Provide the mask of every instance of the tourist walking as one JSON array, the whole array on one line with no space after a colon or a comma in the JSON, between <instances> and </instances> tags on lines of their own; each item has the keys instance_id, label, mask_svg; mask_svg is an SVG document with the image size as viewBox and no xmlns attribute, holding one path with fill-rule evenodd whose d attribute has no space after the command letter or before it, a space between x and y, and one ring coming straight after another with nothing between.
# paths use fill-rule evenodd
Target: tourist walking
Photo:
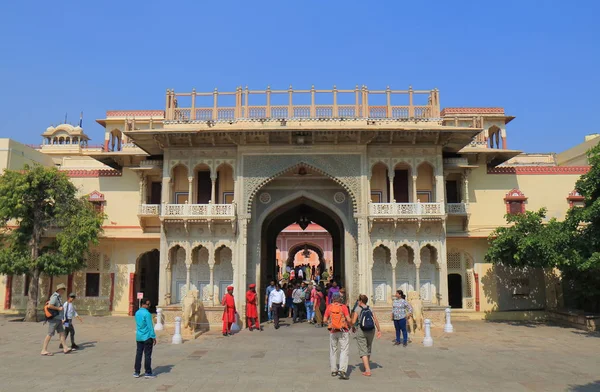
<instances>
[{"instance_id":1,"label":"tourist walking","mask_svg":"<svg viewBox=\"0 0 600 392\"><path fill-rule=\"evenodd\" d=\"M405 298L402 290L397 290L393 303L392 308L392 319L395 327L396 337L394 345L401 345L400 336L401 331L402 333L402 337L403 339L402 344L405 348L408 342L407 323L408 319L412 313L412 308L410 304Z\"/></svg>"},{"instance_id":2,"label":"tourist walking","mask_svg":"<svg viewBox=\"0 0 600 392\"><path fill-rule=\"evenodd\" d=\"M332 298L335 293L339 293L340 289L335 281L332 281L331 286L329 288L327 292L328 299L328 303L332 303Z\"/></svg>"},{"instance_id":3,"label":"tourist walking","mask_svg":"<svg viewBox=\"0 0 600 392\"><path fill-rule=\"evenodd\" d=\"M274 323L275 329L279 329L279 314L281 308L285 302L285 294L281 289L279 284L277 284L274 290L270 293L268 304L274 318Z\"/></svg>"},{"instance_id":4,"label":"tourist walking","mask_svg":"<svg viewBox=\"0 0 600 392\"><path fill-rule=\"evenodd\" d=\"M151 364L153 347L157 342L152 317L148 309L151 305L150 299L143 298L141 302L141 308L135 313L136 329L136 340L137 348L133 375L135 378L139 378L141 369L142 355L144 355L145 378L150 379L157 377L153 374Z\"/></svg>"},{"instance_id":5,"label":"tourist walking","mask_svg":"<svg viewBox=\"0 0 600 392\"><path fill-rule=\"evenodd\" d=\"M302 315L304 306L305 299L304 292L299 284L297 284L296 287L292 293L293 305L294 309L293 314L293 323L296 323L301 320Z\"/></svg>"},{"instance_id":6,"label":"tourist walking","mask_svg":"<svg viewBox=\"0 0 600 392\"><path fill-rule=\"evenodd\" d=\"M223 336L231 336L231 325L235 322L237 313L233 294L234 286L227 286L227 292L224 296L221 303L224 307L223 317L222 315L223 325L222 332Z\"/></svg>"},{"instance_id":7,"label":"tourist walking","mask_svg":"<svg viewBox=\"0 0 600 392\"><path fill-rule=\"evenodd\" d=\"M339 293L335 293L332 297L332 302L326 309L323 322L328 323L328 328L330 332L330 367L332 376L339 376L340 379L347 380L348 378L347 371L349 351L349 331L348 327L351 322L347 308L340 303L340 297ZM337 364L338 356L339 351L339 367Z\"/></svg>"},{"instance_id":8,"label":"tourist walking","mask_svg":"<svg viewBox=\"0 0 600 392\"><path fill-rule=\"evenodd\" d=\"M353 311L352 322L359 353L363 363L364 369L363 376L371 376L371 370L369 362L372 350L372 344L375 336L380 339L381 335L381 332L378 320L367 304L368 298L365 294L360 294L357 304Z\"/></svg>"},{"instance_id":9,"label":"tourist walking","mask_svg":"<svg viewBox=\"0 0 600 392\"><path fill-rule=\"evenodd\" d=\"M76 317L81 323L84 323L82 319L77 313L73 303L76 297L75 293L70 293L66 303L63 305L64 313L63 324L65 331L65 342L70 334L71 344L71 349L75 350L79 348L79 346L75 344L75 331L73 323L73 319ZM59 348L63 348L62 342Z\"/></svg>"},{"instance_id":10,"label":"tourist walking","mask_svg":"<svg viewBox=\"0 0 600 392\"><path fill-rule=\"evenodd\" d=\"M64 314L64 309L62 305L61 294L65 293L66 287L63 283L56 285L56 291L51 296L45 308L45 313L50 312L46 320L48 324L48 332L44 340L41 355L44 356L52 356L53 354L48 351L48 345L52 337L56 333L58 333L64 353L67 354L73 350L66 347L63 322ZM48 318L49 315L52 318Z\"/></svg>"},{"instance_id":11,"label":"tourist walking","mask_svg":"<svg viewBox=\"0 0 600 392\"><path fill-rule=\"evenodd\" d=\"M268 322L272 322L273 319L271 310L270 310L268 305L270 292L271 293L275 288L275 281L271 279L269 286L268 285L266 289L265 302L265 311L267 312L268 318Z\"/></svg>"},{"instance_id":12,"label":"tourist walking","mask_svg":"<svg viewBox=\"0 0 600 392\"><path fill-rule=\"evenodd\" d=\"M322 288L320 286L316 286L315 289L314 310L315 316L315 327L323 327L323 316L325 312L326 308L326 303Z\"/></svg>"},{"instance_id":13,"label":"tourist walking","mask_svg":"<svg viewBox=\"0 0 600 392\"><path fill-rule=\"evenodd\" d=\"M246 294L246 324L250 332L254 330L252 325L254 322L254 328L260 330L259 319L258 321L257 301L256 284L250 284L249 289Z\"/></svg>"},{"instance_id":14,"label":"tourist walking","mask_svg":"<svg viewBox=\"0 0 600 392\"><path fill-rule=\"evenodd\" d=\"M310 323L312 324L314 316L314 309L313 294L314 288L312 284L313 283L309 283L305 291L305 300L306 316L306 320Z\"/></svg>"}]
</instances>

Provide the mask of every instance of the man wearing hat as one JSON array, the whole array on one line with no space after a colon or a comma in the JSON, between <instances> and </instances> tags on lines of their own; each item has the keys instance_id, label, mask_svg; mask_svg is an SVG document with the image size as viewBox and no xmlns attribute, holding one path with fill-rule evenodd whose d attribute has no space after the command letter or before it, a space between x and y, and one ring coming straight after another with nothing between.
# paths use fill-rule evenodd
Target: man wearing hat
<instances>
[{"instance_id":1,"label":"man wearing hat","mask_svg":"<svg viewBox=\"0 0 600 392\"><path fill-rule=\"evenodd\" d=\"M70 293L66 303L64 305L64 314L63 323L65 331L65 341L68 337L70 333L71 337L71 347L74 351L79 348L74 342L75 330L73 324L73 319L76 317L83 324L83 320L77 313L74 306L73 302L76 297L75 293ZM62 343L59 348L63 348Z\"/></svg>"},{"instance_id":2,"label":"man wearing hat","mask_svg":"<svg viewBox=\"0 0 600 392\"><path fill-rule=\"evenodd\" d=\"M64 315L61 297L60 296L66 291L66 286L62 283L57 285L56 290L49 299L47 308L58 312L55 316L47 321L48 323L48 333L43 343L43 347L41 353L42 356L52 356L53 354L47 350L48 345L53 335L57 332L60 338L64 353L68 355L72 350L66 347L64 332L63 321Z\"/></svg>"},{"instance_id":3,"label":"man wearing hat","mask_svg":"<svg viewBox=\"0 0 600 392\"><path fill-rule=\"evenodd\" d=\"M235 319L237 313L233 294L234 286L227 286L227 292L224 296L221 304L225 307L224 312L222 317L223 323L223 328L222 330L223 336L227 336L231 335L231 327Z\"/></svg>"},{"instance_id":4,"label":"man wearing hat","mask_svg":"<svg viewBox=\"0 0 600 392\"><path fill-rule=\"evenodd\" d=\"M252 332L253 328L252 324L254 323L254 328L260 330L259 321L258 323L257 301L256 284L250 284L249 289L246 294L246 323L249 330Z\"/></svg>"}]
</instances>

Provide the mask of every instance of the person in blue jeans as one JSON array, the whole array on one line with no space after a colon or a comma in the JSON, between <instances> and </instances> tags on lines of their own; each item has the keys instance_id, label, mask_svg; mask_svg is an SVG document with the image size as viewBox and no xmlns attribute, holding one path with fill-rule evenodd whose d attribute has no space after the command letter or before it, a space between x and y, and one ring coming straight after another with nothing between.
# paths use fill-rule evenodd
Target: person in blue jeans
<instances>
[{"instance_id":1,"label":"person in blue jeans","mask_svg":"<svg viewBox=\"0 0 600 392\"><path fill-rule=\"evenodd\" d=\"M265 310L267 313L268 317L268 321L269 323L273 321L273 319L272 310L268 307L269 297L270 293L274 290L275 290L275 281L271 279L269 287L268 285L266 289L265 302Z\"/></svg>"},{"instance_id":2,"label":"person in blue jeans","mask_svg":"<svg viewBox=\"0 0 600 392\"><path fill-rule=\"evenodd\" d=\"M314 319L314 304L313 300L314 294L313 290L314 290L312 283L309 283L309 284L305 292L305 304L307 316L307 321L312 324Z\"/></svg>"},{"instance_id":3,"label":"person in blue jeans","mask_svg":"<svg viewBox=\"0 0 600 392\"><path fill-rule=\"evenodd\" d=\"M157 344L152 317L148 309L151 305L150 299L143 298L141 302L141 308L135 313L136 329L136 338L137 348L133 375L136 379L140 377L142 356L144 353L144 362L145 372L144 377L147 379L151 379L156 377L152 372L151 361L153 346Z\"/></svg>"},{"instance_id":4,"label":"person in blue jeans","mask_svg":"<svg viewBox=\"0 0 600 392\"><path fill-rule=\"evenodd\" d=\"M397 290L393 303L392 308L392 321L393 319L396 334L396 338L393 345L401 345L400 336L401 331L403 336L402 346L406 347L408 342L407 325L407 319L412 313L412 308L410 304L405 300L402 290Z\"/></svg>"}]
</instances>

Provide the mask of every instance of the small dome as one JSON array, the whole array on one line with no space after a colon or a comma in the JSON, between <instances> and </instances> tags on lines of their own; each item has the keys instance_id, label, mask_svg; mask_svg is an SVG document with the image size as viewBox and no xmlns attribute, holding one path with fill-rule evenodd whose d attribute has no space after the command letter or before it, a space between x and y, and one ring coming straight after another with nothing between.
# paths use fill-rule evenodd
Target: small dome
<instances>
[{"instance_id":1,"label":"small dome","mask_svg":"<svg viewBox=\"0 0 600 392\"><path fill-rule=\"evenodd\" d=\"M46 133L51 133L56 129L52 126L51 126L46 129Z\"/></svg>"}]
</instances>

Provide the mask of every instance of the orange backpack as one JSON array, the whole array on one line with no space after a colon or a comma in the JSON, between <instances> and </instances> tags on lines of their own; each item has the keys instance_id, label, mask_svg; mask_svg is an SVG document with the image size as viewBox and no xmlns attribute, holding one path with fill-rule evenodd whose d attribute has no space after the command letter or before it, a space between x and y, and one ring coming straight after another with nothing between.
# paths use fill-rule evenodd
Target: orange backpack
<instances>
[{"instance_id":1,"label":"orange backpack","mask_svg":"<svg viewBox=\"0 0 600 392\"><path fill-rule=\"evenodd\" d=\"M346 318L343 312L343 305L337 303L333 303L329 305L330 319L328 329L333 330L340 330L347 329L347 325Z\"/></svg>"}]
</instances>

